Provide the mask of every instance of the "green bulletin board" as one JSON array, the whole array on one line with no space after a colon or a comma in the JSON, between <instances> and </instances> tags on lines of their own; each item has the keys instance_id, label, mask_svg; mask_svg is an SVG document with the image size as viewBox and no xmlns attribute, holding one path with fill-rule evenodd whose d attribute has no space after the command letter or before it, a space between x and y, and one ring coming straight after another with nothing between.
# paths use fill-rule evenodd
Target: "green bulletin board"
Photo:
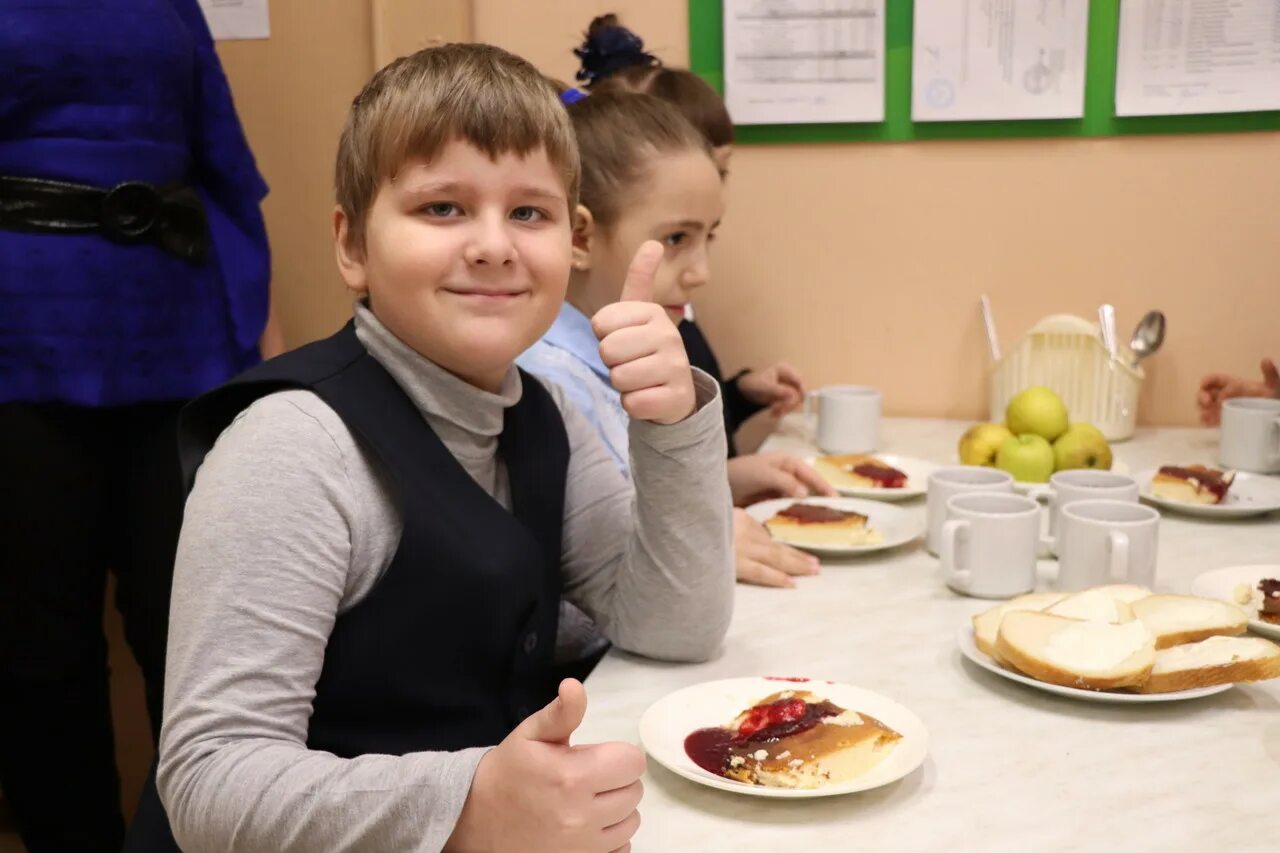
<instances>
[{"instance_id":1,"label":"green bulletin board","mask_svg":"<svg viewBox=\"0 0 1280 853\"><path fill-rule=\"evenodd\" d=\"M1109 136L1127 134L1167 134L1280 130L1280 111L1141 117L1115 117L1114 99L1120 0L1090 0L1084 114L1081 119L1053 119L914 123L911 119L913 0L886 0L885 41L885 118L883 122L849 124L743 125L735 127L735 143L787 143L857 141L893 141L1006 137ZM689 0L690 68L724 94L722 7L720 0Z\"/></svg>"}]
</instances>

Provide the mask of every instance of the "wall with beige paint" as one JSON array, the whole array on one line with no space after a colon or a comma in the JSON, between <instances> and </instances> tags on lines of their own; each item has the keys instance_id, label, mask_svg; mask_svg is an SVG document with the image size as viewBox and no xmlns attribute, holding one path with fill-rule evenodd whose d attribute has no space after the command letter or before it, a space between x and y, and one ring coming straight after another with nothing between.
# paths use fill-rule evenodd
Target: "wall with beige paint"
<instances>
[{"instance_id":1,"label":"wall with beige paint","mask_svg":"<svg viewBox=\"0 0 1280 853\"><path fill-rule=\"evenodd\" d=\"M1090 317L1101 300L1115 303L1125 334L1145 309L1159 306L1171 320L1167 348L1151 364L1139 414L1144 423L1186 423L1194 420L1193 395L1199 375L1210 368L1252 373L1261 354L1280 355L1280 133L1214 136L739 147L729 186L729 211L715 251L714 281L698 300L699 315L728 369L789 359L815 384L852 380L880 385L890 413L980 417L984 413L986 356L976 300L981 291L991 294L1006 347L1038 317L1066 310ZM298 344L334 330L350 312L329 252L330 176L336 140L347 105L380 58L409 50L434 37L486 40L523 54L553 76L570 81L577 66L571 51L593 14L617 10L672 65L687 62L685 0L434 0L274 0L272 40L219 45L242 117L272 192L265 205L274 251L274 288L288 342Z\"/></svg>"},{"instance_id":2,"label":"wall with beige paint","mask_svg":"<svg viewBox=\"0 0 1280 853\"><path fill-rule=\"evenodd\" d=\"M981 292L990 293L1006 347L1040 316L1066 311L1092 318L1100 301L1115 303L1125 338L1146 308L1163 308L1171 326L1165 349L1151 364L1139 411L1142 423L1191 423L1197 378L1210 368L1255 374L1261 354L1280 356L1280 133L1211 136L739 147L732 166L728 213L714 251L713 282L697 302L698 314L727 369L788 359L814 384L854 380L881 386L889 413L983 418L987 356L976 300ZM616 10L671 65L688 62L686 0L544 0L538 3L474 0L474 36L524 55L552 75L571 80L577 62L570 52L593 15Z\"/></svg>"}]
</instances>

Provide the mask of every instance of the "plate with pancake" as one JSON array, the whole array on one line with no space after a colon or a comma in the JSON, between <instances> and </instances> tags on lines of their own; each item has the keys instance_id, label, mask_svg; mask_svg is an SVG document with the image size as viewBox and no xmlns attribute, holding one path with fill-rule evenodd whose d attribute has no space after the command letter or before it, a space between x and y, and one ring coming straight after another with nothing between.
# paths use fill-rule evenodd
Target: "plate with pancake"
<instances>
[{"instance_id":1,"label":"plate with pancake","mask_svg":"<svg viewBox=\"0 0 1280 853\"><path fill-rule=\"evenodd\" d=\"M852 498L815 497L783 498L764 501L747 507L746 512L754 519L764 525L775 540L820 556L849 556L895 548L917 539L924 534L924 521L920 514L882 502Z\"/></svg>"},{"instance_id":2,"label":"plate with pancake","mask_svg":"<svg viewBox=\"0 0 1280 853\"><path fill-rule=\"evenodd\" d=\"M921 496L927 492L928 478L939 466L921 459L893 454L843 454L810 456L805 461L842 495L886 501L899 501Z\"/></svg>"},{"instance_id":3,"label":"plate with pancake","mask_svg":"<svg viewBox=\"0 0 1280 853\"><path fill-rule=\"evenodd\" d=\"M921 765L927 754L929 734L916 714L886 696L852 685L806 678L743 677L707 682L680 689L658 700L645 711L639 723L640 740L648 755L667 769L698 784L745 795L788 799L832 796L873 789L902 779Z\"/></svg>"},{"instance_id":4,"label":"plate with pancake","mask_svg":"<svg viewBox=\"0 0 1280 853\"><path fill-rule=\"evenodd\" d=\"M1153 468L1144 470L1133 475L1139 486L1141 499L1161 508L1191 516L1214 519L1240 518L1261 515L1280 510L1280 478L1245 472L1232 473L1225 495L1217 503L1199 502L1197 492L1204 493L1206 489L1189 485L1180 488L1174 477L1167 474L1161 477L1162 485L1156 482L1158 473L1171 471L1181 475L1193 474L1198 470L1221 473L1207 466L1167 466L1163 469ZM1182 477L1189 484L1190 478Z\"/></svg>"},{"instance_id":5,"label":"plate with pancake","mask_svg":"<svg viewBox=\"0 0 1280 853\"><path fill-rule=\"evenodd\" d=\"M1248 565L1228 567L1206 572L1196 577L1192 582L1191 590L1194 595L1231 602L1244 609L1249 619L1248 626L1256 634L1280 641L1280 615L1265 620L1259 612L1262 607L1262 591L1259 583L1268 579L1275 583L1268 585L1268 592L1275 598L1276 586L1280 585L1280 564Z\"/></svg>"}]
</instances>

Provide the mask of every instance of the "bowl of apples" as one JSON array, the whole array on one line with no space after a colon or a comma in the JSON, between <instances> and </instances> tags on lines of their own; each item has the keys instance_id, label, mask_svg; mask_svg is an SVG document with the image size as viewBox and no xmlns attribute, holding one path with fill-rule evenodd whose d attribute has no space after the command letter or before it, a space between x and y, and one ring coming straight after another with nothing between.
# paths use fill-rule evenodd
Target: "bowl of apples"
<instances>
[{"instance_id":1,"label":"bowl of apples","mask_svg":"<svg viewBox=\"0 0 1280 853\"><path fill-rule=\"evenodd\" d=\"M958 453L962 464L995 467L1010 473L1019 492L1039 498L1047 496L1049 478L1058 471L1077 469L1116 470L1121 467L1114 458L1110 444L1097 427L1087 422L1071 422L1066 405L1056 393L1044 386L1033 386L1015 395L1007 405L1004 423L979 423L967 430L959 440Z\"/></svg>"}]
</instances>

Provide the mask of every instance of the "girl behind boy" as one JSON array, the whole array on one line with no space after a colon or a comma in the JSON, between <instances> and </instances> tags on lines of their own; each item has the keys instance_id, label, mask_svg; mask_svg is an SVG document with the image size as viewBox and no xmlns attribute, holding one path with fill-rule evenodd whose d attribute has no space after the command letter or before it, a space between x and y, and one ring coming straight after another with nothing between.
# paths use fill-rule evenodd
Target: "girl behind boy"
<instances>
[{"instance_id":1,"label":"girl behind boy","mask_svg":"<svg viewBox=\"0 0 1280 853\"><path fill-rule=\"evenodd\" d=\"M581 46L574 50L582 65L576 76L590 92L629 91L648 93L674 105L689 122L702 133L712 147L712 156L723 180L728 177L735 127L720 95L700 77L686 69L667 67L655 56L645 51L641 39L619 23L616 15L608 14L593 18ZM744 422L766 407L774 419L796 408L803 401L803 380L797 371L785 362L757 371L743 369L733 376L724 379L717 357L690 311L678 325L692 364L711 374L721 383L731 454L753 451L765 434L754 430L756 436L736 435Z\"/></svg>"},{"instance_id":2,"label":"girl behind boy","mask_svg":"<svg viewBox=\"0 0 1280 853\"><path fill-rule=\"evenodd\" d=\"M611 367L597 354L589 318L601 306L617 299L627 259L644 240L657 240L666 248L655 278L655 297L674 324L681 319L694 291L709 281L708 249L722 213L722 184L705 139L671 105L651 96L630 92L594 94L567 107L578 137L583 170L582 201L575 218L573 267L566 302L545 338L519 358L522 367L560 385L600 432L621 471L628 468L627 419L609 382ZM803 496L812 490L830 493L830 488L808 466L785 454L754 454L730 460L727 474L735 504L743 505L771 495ZM739 580L777 586L791 586L791 575L816 573L817 560L770 540L765 530L743 512L735 512L735 558Z\"/></svg>"}]
</instances>

